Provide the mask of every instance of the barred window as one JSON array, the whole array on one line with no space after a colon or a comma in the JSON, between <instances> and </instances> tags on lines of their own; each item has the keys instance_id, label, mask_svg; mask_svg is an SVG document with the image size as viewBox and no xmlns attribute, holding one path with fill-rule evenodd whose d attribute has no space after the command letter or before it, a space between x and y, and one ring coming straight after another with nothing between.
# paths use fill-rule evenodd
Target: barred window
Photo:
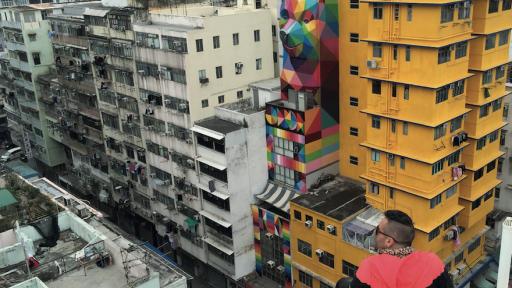
<instances>
[{"instance_id":1,"label":"barred window","mask_svg":"<svg viewBox=\"0 0 512 288\"><path fill-rule=\"evenodd\" d=\"M161 68L161 72L162 78L168 80L173 81L179 83L186 84L186 74L185 70L181 69L168 67L162 66Z\"/></svg>"},{"instance_id":2,"label":"barred window","mask_svg":"<svg viewBox=\"0 0 512 288\"><path fill-rule=\"evenodd\" d=\"M187 40L184 38L168 36L162 35L162 48L168 50L179 53L187 53L188 50L187 45Z\"/></svg>"},{"instance_id":3,"label":"barred window","mask_svg":"<svg viewBox=\"0 0 512 288\"><path fill-rule=\"evenodd\" d=\"M136 65L137 73L138 73L143 76L149 76L157 78L159 75L159 70L158 65L148 63L138 62L137 60Z\"/></svg>"},{"instance_id":4,"label":"barred window","mask_svg":"<svg viewBox=\"0 0 512 288\"><path fill-rule=\"evenodd\" d=\"M179 112L188 114L189 112L189 104L187 100L182 99L166 95L164 97L164 103L165 107Z\"/></svg>"},{"instance_id":5,"label":"barred window","mask_svg":"<svg viewBox=\"0 0 512 288\"><path fill-rule=\"evenodd\" d=\"M132 58L133 56L133 50L132 45L131 43L117 42L112 42L111 46L111 50L110 50L112 55L115 56L127 58Z\"/></svg>"},{"instance_id":6,"label":"barred window","mask_svg":"<svg viewBox=\"0 0 512 288\"><path fill-rule=\"evenodd\" d=\"M160 44L159 37L157 34L138 32L137 31L135 35L136 45L139 47L143 47L147 48L158 49L160 48Z\"/></svg>"},{"instance_id":7,"label":"barred window","mask_svg":"<svg viewBox=\"0 0 512 288\"><path fill-rule=\"evenodd\" d=\"M156 178L163 181L169 180L170 182L172 179L172 175L154 166L150 166L150 170L151 174L149 175L154 175L153 178Z\"/></svg>"},{"instance_id":8,"label":"barred window","mask_svg":"<svg viewBox=\"0 0 512 288\"><path fill-rule=\"evenodd\" d=\"M107 114L109 113L101 112L104 125L115 129L119 129L119 120L118 116Z\"/></svg>"},{"instance_id":9,"label":"barred window","mask_svg":"<svg viewBox=\"0 0 512 288\"><path fill-rule=\"evenodd\" d=\"M460 150L459 150L447 156L446 158L448 165L449 166L454 164L458 162L459 162L460 156Z\"/></svg>"},{"instance_id":10,"label":"barred window","mask_svg":"<svg viewBox=\"0 0 512 288\"><path fill-rule=\"evenodd\" d=\"M165 126L165 122L161 120L157 119L147 115L143 115L143 121L144 125L148 130L153 131L158 133L162 133L166 132Z\"/></svg>"},{"instance_id":11,"label":"barred window","mask_svg":"<svg viewBox=\"0 0 512 288\"><path fill-rule=\"evenodd\" d=\"M133 73L131 72L120 70L114 70L115 81L118 83L125 84L125 85L134 86L134 84Z\"/></svg>"}]
</instances>

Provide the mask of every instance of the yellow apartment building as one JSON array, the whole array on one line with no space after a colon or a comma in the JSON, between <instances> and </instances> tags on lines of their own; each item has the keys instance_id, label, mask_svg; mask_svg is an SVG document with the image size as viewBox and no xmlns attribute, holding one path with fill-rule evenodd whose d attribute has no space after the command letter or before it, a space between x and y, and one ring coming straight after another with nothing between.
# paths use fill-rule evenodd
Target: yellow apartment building
<instances>
[{"instance_id":1,"label":"yellow apartment building","mask_svg":"<svg viewBox=\"0 0 512 288\"><path fill-rule=\"evenodd\" d=\"M499 150L500 129L504 126L502 98L506 96L505 85L512 20L512 0L447 1L443 0L419 1L404 1L350 0L340 3L340 165L340 175L366 182L366 198L368 203L379 210L398 209L408 213L414 220L417 232L413 245L416 249L433 251L443 259L455 280L461 279L482 259L486 216L494 207L494 189L500 183L496 176L497 160L502 154ZM313 275L322 275L318 261L308 262L294 254L300 233L292 232L292 259L294 266L306 268ZM360 256L361 248L350 245L342 250L333 250L337 258ZM308 233L313 247L326 247L314 233ZM294 270L294 279L300 282L299 272ZM358 259L351 259L353 265L359 265ZM329 287L316 284L310 287Z\"/></svg>"}]
</instances>

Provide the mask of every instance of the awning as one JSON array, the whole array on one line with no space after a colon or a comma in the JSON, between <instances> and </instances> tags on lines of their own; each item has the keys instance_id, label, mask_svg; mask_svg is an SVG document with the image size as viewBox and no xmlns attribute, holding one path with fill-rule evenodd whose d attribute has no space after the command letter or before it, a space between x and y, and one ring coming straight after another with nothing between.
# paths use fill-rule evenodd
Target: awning
<instances>
[{"instance_id":1,"label":"awning","mask_svg":"<svg viewBox=\"0 0 512 288\"><path fill-rule=\"evenodd\" d=\"M224 220L204 210L203 210L199 212L199 214L213 221L226 228L229 228L231 225L231 223L227 222Z\"/></svg>"},{"instance_id":2,"label":"awning","mask_svg":"<svg viewBox=\"0 0 512 288\"><path fill-rule=\"evenodd\" d=\"M208 165L215 168L219 170L225 170L227 167L217 163L204 158L205 157L198 157L197 159L198 161Z\"/></svg>"},{"instance_id":3,"label":"awning","mask_svg":"<svg viewBox=\"0 0 512 288\"><path fill-rule=\"evenodd\" d=\"M290 205L289 207L289 202L300 195L299 193L292 189L274 184L269 182L265 188L263 193L256 195L257 198L264 201L285 212L285 213L289 213Z\"/></svg>"},{"instance_id":4,"label":"awning","mask_svg":"<svg viewBox=\"0 0 512 288\"><path fill-rule=\"evenodd\" d=\"M216 191L212 192L210 192L209 187L205 187L205 186L199 183L196 185L201 189L223 200L229 199L230 195L224 194Z\"/></svg>"},{"instance_id":5,"label":"awning","mask_svg":"<svg viewBox=\"0 0 512 288\"><path fill-rule=\"evenodd\" d=\"M102 10L96 9L86 8L84 12L83 11L83 15L92 16L101 17L105 17L109 10Z\"/></svg>"},{"instance_id":6,"label":"awning","mask_svg":"<svg viewBox=\"0 0 512 288\"><path fill-rule=\"evenodd\" d=\"M194 125L191 129L193 131L197 133L202 134L215 139L218 140L222 139L226 136L225 135L209 129L199 126Z\"/></svg>"},{"instance_id":7,"label":"awning","mask_svg":"<svg viewBox=\"0 0 512 288\"><path fill-rule=\"evenodd\" d=\"M232 255L234 252L220 243L209 237L208 237L204 239L204 241L212 246L213 246L224 253L228 255Z\"/></svg>"}]
</instances>

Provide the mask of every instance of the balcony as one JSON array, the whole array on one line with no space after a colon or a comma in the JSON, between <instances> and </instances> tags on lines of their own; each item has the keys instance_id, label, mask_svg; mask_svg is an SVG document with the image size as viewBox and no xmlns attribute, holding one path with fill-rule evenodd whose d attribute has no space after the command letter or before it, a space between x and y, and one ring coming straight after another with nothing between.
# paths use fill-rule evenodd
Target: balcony
<instances>
[{"instance_id":1,"label":"balcony","mask_svg":"<svg viewBox=\"0 0 512 288\"><path fill-rule=\"evenodd\" d=\"M18 6L30 4L28 0L1 0L0 3L0 7L5 7Z\"/></svg>"},{"instance_id":2,"label":"balcony","mask_svg":"<svg viewBox=\"0 0 512 288\"><path fill-rule=\"evenodd\" d=\"M189 242L198 247L202 249L204 245L203 241L200 235L198 235L198 234L186 229L181 229L180 232L180 236L184 238Z\"/></svg>"},{"instance_id":3,"label":"balcony","mask_svg":"<svg viewBox=\"0 0 512 288\"><path fill-rule=\"evenodd\" d=\"M89 46L88 40L87 37L79 36L69 36L57 34L57 35L52 38L52 42L55 44L66 45L70 45L79 46L84 48L88 48Z\"/></svg>"},{"instance_id":4,"label":"balcony","mask_svg":"<svg viewBox=\"0 0 512 288\"><path fill-rule=\"evenodd\" d=\"M33 83L30 81L29 81L22 79L16 79L15 78L14 83L16 86L24 88L29 90L34 91Z\"/></svg>"},{"instance_id":5,"label":"balcony","mask_svg":"<svg viewBox=\"0 0 512 288\"><path fill-rule=\"evenodd\" d=\"M26 51L26 47L24 43L15 42L7 41L6 42L6 49L14 51L14 50L21 51Z\"/></svg>"}]
</instances>

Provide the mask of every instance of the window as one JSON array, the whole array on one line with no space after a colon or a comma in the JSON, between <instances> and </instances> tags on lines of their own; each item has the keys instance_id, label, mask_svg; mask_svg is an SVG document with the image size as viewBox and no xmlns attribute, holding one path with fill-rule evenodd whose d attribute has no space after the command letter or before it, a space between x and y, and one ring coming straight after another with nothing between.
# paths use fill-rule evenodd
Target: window
<instances>
[{"instance_id":1,"label":"window","mask_svg":"<svg viewBox=\"0 0 512 288\"><path fill-rule=\"evenodd\" d=\"M311 244L308 243L300 239L298 239L298 251L303 254L309 257L313 256L312 255L312 249Z\"/></svg>"},{"instance_id":2,"label":"window","mask_svg":"<svg viewBox=\"0 0 512 288\"><path fill-rule=\"evenodd\" d=\"M483 197L484 198L484 202L492 198L493 194L493 189L491 189L491 190L485 193Z\"/></svg>"},{"instance_id":3,"label":"window","mask_svg":"<svg viewBox=\"0 0 512 288\"><path fill-rule=\"evenodd\" d=\"M357 272L358 267L344 260L342 262L342 273L347 276L350 277L354 278L355 276L356 270Z\"/></svg>"},{"instance_id":4,"label":"window","mask_svg":"<svg viewBox=\"0 0 512 288\"><path fill-rule=\"evenodd\" d=\"M351 127L349 129L349 134L352 136L358 136L358 129L359 128Z\"/></svg>"},{"instance_id":5,"label":"window","mask_svg":"<svg viewBox=\"0 0 512 288\"><path fill-rule=\"evenodd\" d=\"M400 157L400 169L405 169L405 159L404 157Z\"/></svg>"},{"instance_id":6,"label":"window","mask_svg":"<svg viewBox=\"0 0 512 288\"><path fill-rule=\"evenodd\" d=\"M493 71L491 70L493 69L485 71L482 75L482 84L485 85L491 83L492 81Z\"/></svg>"},{"instance_id":7,"label":"window","mask_svg":"<svg viewBox=\"0 0 512 288\"><path fill-rule=\"evenodd\" d=\"M219 97L218 95L218 104L220 104L224 103L224 95L220 95Z\"/></svg>"},{"instance_id":8,"label":"window","mask_svg":"<svg viewBox=\"0 0 512 288\"><path fill-rule=\"evenodd\" d=\"M33 42L37 40L37 39L36 35L38 34L33 33L29 33L28 35L30 43L31 42Z\"/></svg>"},{"instance_id":9,"label":"window","mask_svg":"<svg viewBox=\"0 0 512 288\"><path fill-rule=\"evenodd\" d=\"M485 46L485 50L489 50L495 48L496 42L497 33L493 33L486 36Z\"/></svg>"},{"instance_id":10,"label":"window","mask_svg":"<svg viewBox=\"0 0 512 288\"><path fill-rule=\"evenodd\" d=\"M472 1L468 0L463 1L465 2L459 3L458 14L458 19L469 19L471 10L471 2Z\"/></svg>"},{"instance_id":11,"label":"window","mask_svg":"<svg viewBox=\"0 0 512 288\"><path fill-rule=\"evenodd\" d=\"M38 52L33 52L32 55L34 63L34 65L39 65L41 64L40 53Z\"/></svg>"},{"instance_id":12,"label":"window","mask_svg":"<svg viewBox=\"0 0 512 288\"><path fill-rule=\"evenodd\" d=\"M396 133L396 127L397 121L394 119L392 119L391 122L391 131L392 133Z\"/></svg>"},{"instance_id":13,"label":"window","mask_svg":"<svg viewBox=\"0 0 512 288\"><path fill-rule=\"evenodd\" d=\"M287 185L292 186L292 188L295 184L295 176L296 172L293 170L276 164L275 169L275 180ZM306 215L306 219L307 221L307 217Z\"/></svg>"},{"instance_id":14,"label":"window","mask_svg":"<svg viewBox=\"0 0 512 288\"><path fill-rule=\"evenodd\" d=\"M436 162L432 165L432 175L434 175L442 171L444 166L444 159L442 159Z\"/></svg>"},{"instance_id":15,"label":"window","mask_svg":"<svg viewBox=\"0 0 512 288\"><path fill-rule=\"evenodd\" d=\"M313 287L313 280L312 276L304 272L299 270L299 282L302 283L308 287Z\"/></svg>"},{"instance_id":16,"label":"window","mask_svg":"<svg viewBox=\"0 0 512 288\"><path fill-rule=\"evenodd\" d=\"M317 228L321 230L325 230L325 225L324 221L320 220L317 219Z\"/></svg>"},{"instance_id":17,"label":"window","mask_svg":"<svg viewBox=\"0 0 512 288\"><path fill-rule=\"evenodd\" d=\"M404 85L404 100L409 100L410 86L408 85Z\"/></svg>"},{"instance_id":18,"label":"window","mask_svg":"<svg viewBox=\"0 0 512 288\"><path fill-rule=\"evenodd\" d=\"M485 137L483 137L479 139L478 138L476 146L476 150L481 150L484 146L485 148L486 143L486 139L488 138Z\"/></svg>"},{"instance_id":19,"label":"window","mask_svg":"<svg viewBox=\"0 0 512 288\"><path fill-rule=\"evenodd\" d=\"M196 39L196 52L202 52L203 50L203 40L201 39Z\"/></svg>"},{"instance_id":20,"label":"window","mask_svg":"<svg viewBox=\"0 0 512 288\"><path fill-rule=\"evenodd\" d=\"M438 49L438 64L442 64L450 61L451 52L450 50L450 46L446 46Z\"/></svg>"},{"instance_id":21,"label":"window","mask_svg":"<svg viewBox=\"0 0 512 288\"><path fill-rule=\"evenodd\" d=\"M402 125L402 131L403 135L408 135L408 122L403 122Z\"/></svg>"},{"instance_id":22,"label":"window","mask_svg":"<svg viewBox=\"0 0 512 288\"><path fill-rule=\"evenodd\" d=\"M353 156L349 156L349 163L353 165L358 165L358 157Z\"/></svg>"},{"instance_id":23,"label":"window","mask_svg":"<svg viewBox=\"0 0 512 288\"><path fill-rule=\"evenodd\" d=\"M320 288L333 288L331 286L325 283L320 281Z\"/></svg>"},{"instance_id":24,"label":"window","mask_svg":"<svg viewBox=\"0 0 512 288\"><path fill-rule=\"evenodd\" d=\"M454 4L446 4L441 6L441 23L444 23L453 21L454 15Z\"/></svg>"},{"instance_id":25,"label":"window","mask_svg":"<svg viewBox=\"0 0 512 288\"><path fill-rule=\"evenodd\" d=\"M358 75L358 66L352 66L351 64L350 69L350 74L353 75Z\"/></svg>"},{"instance_id":26,"label":"window","mask_svg":"<svg viewBox=\"0 0 512 288\"><path fill-rule=\"evenodd\" d=\"M380 117L378 116L372 116L372 127L378 129L380 129Z\"/></svg>"},{"instance_id":27,"label":"window","mask_svg":"<svg viewBox=\"0 0 512 288\"><path fill-rule=\"evenodd\" d=\"M237 93L237 99L239 99L243 98L244 94L243 96L243 90L238 90Z\"/></svg>"},{"instance_id":28,"label":"window","mask_svg":"<svg viewBox=\"0 0 512 288\"><path fill-rule=\"evenodd\" d=\"M408 22L412 21L413 15L413 6L410 4L408 4L407 7L407 21L410 21Z\"/></svg>"},{"instance_id":29,"label":"window","mask_svg":"<svg viewBox=\"0 0 512 288\"><path fill-rule=\"evenodd\" d=\"M379 193L379 185L375 183L371 182L369 185L370 191L368 192L378 195Z\"/></svg>"},{"instance_id":30,"label":"window","mask_svg":"<svg viewBox=\"0 0 512 288\"><path fill-rule=\"evenodd\" d=\"M431 241L436 238L436 237L440 235L440 227L438 227L436 228L428 234L428 240Z\"/></svg>"},{"instance_id":31,"label":"window","mask_svg":"<svg viewBox=\"0 0 512 288\"><path fill-rule=\"evenodd\" d=\"M218 66L214 69L216 69L216 78L218 79L223 77L222 66Z\"/></svg>"},{"instance_id":32,"label":"window","mask_svg":"<svg viewBox=\"0 0 512 288\"><path fill-rule=\"evenodd\" d=\"M505 75L506 65L502 65L496 68L495 79L498 80L504 77Z\"/></svg>"},{"instance_id":33,"label":"window","mask_svg":"<svg viewBox=\"0 0 512 288\"><path fill-rule=\"evenodd\" d=\"M481 238L480 235L477 239L468 246L468 254L472 253L475 250L480 246L481 242Z\"/></svg>"},{"instance_id":34,"label":"window","mask_svg":"<svg viewBox=\"0 0 512 288\"><path fill-rule=\"evenodd\" d=\"M359 0L350 0L350 8L353 9L358 9L359 7Z\"/></svg>"},{"instance_id":35,"label":"window","mask_svg":"<svg viewBox=\"0 0 512 288\"><path fill-rule=\"evenodd\" d=\"M239 33L234 33L232 34L233 40L233 44L234 46L239 45Z\"/></svg>"},{"instance_id":36,"label":"window","mask_svg":"<svg viewBox=\"0 0 512 288\"><path fill-rule=\"evenodd\" d=\"M456 192L456 186L453 186L451 187L446 190L445 189L445 194L447 199L454 195Z\"/></svg>"},{"instance_id":37,"label":"window","mask_svg":"<svg viewBox=\"0 0 512 288\"><path fill-rule=\"evenodd\" d=\"M453 93L453 97L455 97L464 93L465 87L465 80L460 80L454 83L453 82L454 87L452 93Z\"/></svg>"},{"instance_id":38,"label":"window","mask_svg":"<svg viewBox=\"0 0 512 288\"><path fill-rule=\"evenodd\" d=\"M504 11L509 10L512 8L512 0L503 0L502 10Z\"/></svg>"},{"instance_id":39,"label":"window","mask_svg":"<svg viewBox=\"0 0 512 288\"><path fill-rule=\"evenodd\" d=\"M373 43L373 57L380 58L382 58L382 43Z\"/></svg>"},{"instance_id":40,"label":"window","mask_svg":"<svg viewBox=\"0 0 512 288\"><path fill-rule=\"evenodd\" d=\"M392 199L394 198L394 193L395 195L394 190L393 188L390 188L389 193L389 198Z\"/></svg>"},{"instance_id":41,"label":"window","mask_svg":"<svg viewBox=\"0 0 512 288\"><path fill-rule=\"evenodd\" d=\"M354 97L350 97L349 100L350 107L351 106L356 106L357 108L358 104L358 98Z\"/></svg>"},{"instance_id":42,"label":"window","mask_svg":"<svg viewBox=\"0 0 512 288\"><path fill-rule=\"evenodd\" d=\"M398 58L398 45L393 45L393 59L395 62Z\"/></svg>"},{"instance_id":43,"label":"window","mask_svg":"<svg viewBox=\"0 0 512 288\"><path fill-rule=\"evenodd\" d=\"M498 131L498 130L491 133L488 135L489 141L489 143L491 143L497 140L498 136Z\"/></svg>"},{"instance_id":44,"label":"window","mask_svg":"<svg viewBox=\"0 0 512 288\"><path fill-rule=\"evenodd\" d=\"M436 140L446 135L447 122L442 124L434 128L434 140Z\"/></svg>"},{"instance_id":45,"label":"window","mask_svg":"<svg viewBox=\"0 0 512 288\"><path fill-rule=\"evenodd\" d=\"M486 167L487 173L488 173L492 171L496 168L496 162L494 159L493 161L487 164Z\"/></svg>"},{"instance_id":46,"label":"window","mask_svg":"<svg viewBox=\"0 0 512 288\"><path fill-rule=\"evenodd\" d=\"M379 80L372 80L372 93L375 94L379 94L380 96L381 92L381 81Z\"/></svg>"},{"instance_id":47,"label":"window","mask_svg":"<svg viewBox=\"0 0 512 288\"><path fill-rule=\"evenodd\" d=\"M495 198L498 199L500 198L500 194L501 188L497 187L495 189Z\"/></svg>"},{"instance_id":48,"label":"window","mask_svg":"<svg viewBox=\"0 0 512 288\"><path fill-rule=\"evenodd\" d=\"M205 99L201 100L202 109L203 108L205 108L209 106L208 101L208 99Z\"/></svg>"},{"instance_id":49,"label":"window","mask_svg":"<svg viewBox=\"0 0 512 288\"><path fill-rule=\"evenodd\" d=\"M213 36L213 48L215 49L220 48L220 36Z\"/></svg>"},{"instance_id":50,"label":"window","mask_svg":"<svg viewBox=\"0 0 512 288\"><path fill-rule=\"evenodd\" d=\"M490 107L491 103L487 103L489 104L486 104L480 107L480 109L479 114L480 118L486 117L489 113Z\"/></svg>"},{"instance_id":51,"label":"window","mask_svg":"<svg viewBox=\"0 0 512 288\"><path fill-rule=\"evenodd\" d=\"M462 124L463 116L459 116L459 117L452 119L450 123L450 132L453 132L461 128Z\"/></svg>"},{"instance_id":52,"label":"window","mask_svg":"<svg viewBox=\"0 0 512 288\"><path fill-rule=\"evenodd\" d=\"M373 3L373 19L376 19L381 20L383 17L383 4L379 3Z\"/></svg>"},{"instance_id":53,"label":"window","mask_svg":"<svg viewBox=\"0 0 512 288\"><path fill-rule=\"evenodd\" d=\"M271 28L272 36L275 37L277 36L277 30L276 25L271 25Z\"/></svg>"},{"instance_id":54,"label":"window","mask_svg":"<svg viewBox=\"0 0 512 288\"><path fill-rule=\"evenodd\" d=\"M359 42L359 34L357 33L350 33L350 42L356 43Z\"/></svg>"},{"instance_id":55,"label":"window","mask_svg":"<svg viewBox=\"0 0 512 288\"><path fill-rule=\"evenodd\" d=\"M260 30L254 30L254 40L255 42L259 42L260 40Z\"/></svg>"},{"instance_id":56,"label":"window","mask_svg":"<svg viewBox=\"0 0 512 288\"><path fill-rule=\"evenodd\" d=\"M322 257L320 257L319 262L332 268L334 268L334 255L324 251L324 253Z\"/></svg>"},{"instance_id":57,"label":"window","mask_svg":"<svg viewBox=\"0 0 512 288\"><path fill-rule=\"evenodd\" d=\"M410 46L406 46L406 50L405 59L408 63L411 59L411 48Z\"/></svg>"},{"instance_id":58,"label":"window","mask_svg":"<svg viewBox=\"0 0 512 288\"><path fill-rule=\"evenodd\" d=\"M472 202L472 210L474 210L478 208L481 204L482 198L480 198L476 199L476 200Z\"/></svg>"},{"instance_id":59,"label":"window","mask_svg":"<svg viewBox=\"0 0 512 288\"><path fill-rule=\"evenodd\" d=\"M459 162L460 156L460 150L459 150L447 156L446 158L448 165L449 166L450 166L458 162Z\"/></svg>"},{"instance_id":60,"label":"window","mask_svg":"<svg viewBox=\"0 0 512 288\"><path fill-rule=\"evenodd\" d=\"M300 211L296 210L294 210L294 218L297 220L302 221L302 215Z\"/></svg>"},{"instance_id":61,"label":"window","mask_svg":"<svg viewBox=\"0 0 512 288\"><path fill-rule=\"evenodd\" d=\"M430 208L432 209L436 207L437 205L441 204L442 200L442 194L440 194L434 197L434 198L430 200Z\"/></svg>"},{"instance_id":62,"label":"window","mask_svg":"<svg viewBox=\"0 0 512 288\"><path fill-rule=\"evenodd\" d=\"M507 130L503 129L501 130L500 141L500 145L505 145L506 143L506 138Z\"/></svg>"},{"instance_id":63,"label":"window","mask_svg":"<svg viewBox=\"0 0 512 288\"><path fill-rule=\"evenodd\" d=\"M462 261L463 261L464 257L464 251L461 251L454 259L454 264L456 265Z\"/></svg>"},{"instance_id":64,"label":"window","mask_svg":"<svg viewBox=\"0 0 512 288\"><path fill-rule=\"evenodd\" d=\"M478 180L483 176L484 172L484 167L481 168L474 172L474 181L477 181Z\"/></svg>"},{"instance_id":65,"label":"window","mask_svg":"<svg viewBox=\"0 0 512 288\"><path fill-rule=\"evenodd\" d=\"M256 61L256 70L261 70L262 68L262 58L257 58Z\"/></svg>"},{"instance_id":66,"label":"window","mask_svg":"<svg viewBox=\"0 0 512 288\"><path fill-rule=\"evenodd\" d=\"M490 13L494 13L498 12L499 4L499 0L490 0L489 3L488 11L489 15Z\"/></svg>"},{"instance_id":67,"label":"window","mask_svg":"<svg viewBox=\"0 0 512 288\"><path fill-rule=\"evenodd\" d=\"M436 91L436 104L446 101L448 99L449 89L450 86L448 85L441 88Z\"/></svg>"},{"instance_id":68,"label":"window","mask_svg":"<svg viewBox=\"0 0 512 288\"><path fill-rule=\"evenodd\" d=\"M455 44L456 50L455 55L455 59L457 59L465 57L467 54L468 43L469 42L465 41L463 42L462 42Z\"/></svg>"},{"instance_id":69,"label":"window","mask_svg":"<svg viewBox=\"0 0 512 288\"><path fill-rule=\"evenodd\" d=\"M376 162L380 162L380 151L379 151L372 149L371 152L371 157L372 161Z\"/></svg>"},{"instance_id":70,"label":"window","mask_svg":"<svg viewBox=\"0 0 512 288\"><path fill-rule=\"evenodd\" d=\"M277 63L278 61L278 54L275 52L273 52L273 59L274 63Z\"/></svg>"}]
</instances>

